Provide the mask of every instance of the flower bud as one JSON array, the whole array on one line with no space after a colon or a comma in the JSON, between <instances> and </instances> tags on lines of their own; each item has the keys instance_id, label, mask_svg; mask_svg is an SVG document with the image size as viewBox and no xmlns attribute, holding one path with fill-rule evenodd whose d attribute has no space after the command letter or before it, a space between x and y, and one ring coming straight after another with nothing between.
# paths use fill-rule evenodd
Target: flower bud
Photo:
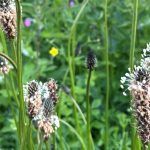
<instances>
[{"instance_id":1,"label":"flower bud","mask_svg":"<svg viewBox=\"0 0 150 150\"><path fill-rule=\"evenodd\" d=\"M96 66L97 61L96 57L92 51L89 51L86 59L86 66L89 70L93 70Z\"/></svg>"}]
</instances>

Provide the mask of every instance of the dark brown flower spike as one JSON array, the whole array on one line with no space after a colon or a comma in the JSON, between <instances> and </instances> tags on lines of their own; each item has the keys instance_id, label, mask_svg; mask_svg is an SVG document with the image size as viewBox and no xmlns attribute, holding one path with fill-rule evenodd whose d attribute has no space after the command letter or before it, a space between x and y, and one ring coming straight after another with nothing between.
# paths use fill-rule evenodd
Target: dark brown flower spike
<instances>
[{"instance_id":1,"label":"dark brown flower spike","mask_svg":"<svg viewBox=\"0 0 150 150\"><path fill-rule=\"evenodd\" d=\"M89 70L93 70L96 66L97 60L95 54L90 50L87 55L86 62L86 66Z\"/></svg>"},{"instance_id":2,"label":"dark brown flower spike","mask_svg":"<svg viewBox=\"0 0 150 150\"><path fill-rule=\"evenodd\" d=\"M121 83L124 85L121 85L121 89L122 88L127 85L127 89L122 93L126 96L127 95L125 91L128 90L129 90L132 97L131 106L134 117L135 115L137 126L137 131L139 135L144 146L145 147L147 146L150 140L150 59L149 55L150 51L150 44L147 44L147 48L143 50L142 58L139 66L134 66L133 72L129 67L129 73L126 73L124 77L121 78Z\"/></svg>"}]
</instances>

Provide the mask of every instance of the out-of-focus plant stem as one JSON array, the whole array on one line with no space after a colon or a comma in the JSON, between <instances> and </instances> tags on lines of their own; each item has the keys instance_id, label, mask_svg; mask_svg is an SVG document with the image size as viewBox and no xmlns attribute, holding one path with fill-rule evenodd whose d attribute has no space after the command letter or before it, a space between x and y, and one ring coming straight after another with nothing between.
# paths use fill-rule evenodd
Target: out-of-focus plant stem
<instances>
[{"instance_id":1,"label":"out-of-focus plant stem","mask_svg":"<svg viewBox=\"0 0 150 150\"><path fill-rule=\"evenodd\" d=\"M19 136L21 137L19 137L21 149L23 149L25 144L24 141L25 143L25 121L24 104L23 91L22 74L22 60L21 43L21 8L20 1L18 0L16 0L16 4L17 18L17 40L16 44L17 58L17 75L18 83L19 99L20 104L19 113Z\"/></svg>"},{"instance_id":2,"label":"out-of-focus plant stem","mask_svg":"<svg viewBox=\"0 0 150 150\"><path fill-rule=\"evenodd\" d=\"M109 125L109 121L108 123L109 118L108 113L109 115L109 89L110 91L109 87L109 83L110 85L109 80L109 59L108 44L108 21L107 17L108 13L107 12L108 6L108 2L109 1L105 0L104 16L104 28L105 26L104 32L105 36L104 34L105 40L105 54L106 70L106 93L105 108L105 150L109 149L108 148L109 134L109 129L108 131L109 127L108 127Z\"/></svg>"},{"instance_id":3,"label":"out-of-focus plant stem","mask_svg":"<svg viewBox=\"0 0 150 150\"><path fill-rule=\"evenodd\" d=\"M54 132L53 137L53 149L56 150L56 134Z\"/></svg>"},{"instance_id":4,"label":"out-of-focus plant stem","mask_svg":"<svg viewBox=\"0 0 150 150\"><path fill-rule=\"evenodd\" d=\"M8 95L8 99L11 100L11 98L9 92L9 86L11 90L15 100L18 107L19 109L19 101L17 96L17 92L15 87L14 85L12 73L10 72L8 76L9 76L9 79L8 79L5 78L6 88L7 90ZM5 58L13 65L15 70L17 71L17 67L15 63L8 55L8 51L5 37L3 32L0 28L0 37L3 48L3 52L5 53L0 52L1 56ZM19 128L15 112L12 103L10 106L13 114L13 118L14 118L17 130L17 134L19 138ZM6 82L8 80L10 81L8 82Z\"/></svg>"},{"instance_id":5,"label":"out-of-focus plant stem","mask_svg":"<svg viewBox=\"0 0 150 150\"><path fill-rule=\"evenodd\" d=\"M86 93L86 112L87 126L87 149L90 150L91 150L91 136L90 121L90 113L91 115L90 111L91 112L90 108L90 104L89 95L90 82L92 71L93 70L89 69L87 82Z\"/></svg>"},{"instance_id":6,"label":"out-of-focus plant stem","mask_svg":"<svg viewBox=\"0 0 150 150\"><path fill-rule=\"evenodd\" d=\"M40 131L38 131L38 150L42 150L42 146L43 142L42 133L41 135Z\"/></svg>"},{"instance_id":7,"label":"out-of-focus plant stem","mask_svg":"<svg viewBox=\"0 0 150 150\"><path fill-rule=\"evenodd\" d=\"M138 10L138 0L134 0L133 7L133 15L132 24L131 39L130 48L129 63L131 69L133 69L134 63L134 55L135 49L136 35L137 24Z\"/></svg>"},{"instance_id":8,"label":"out-of-focus plant stem","mask_svg":"<svg viewBox=\"0 0 150 150\"><path fill-rule=\"evenodd\" d=\"M11 40L11 46L12 48L14 61L17 62L17 57L15 44L15 40Z\"/></svg>"},{"instance_id":9,"label":"out-of-focus plant stem","mask_svg":"<svg viewBox=\"0 0 150 150\"><path fill-rule=\"evenodd\" d=\"M76 136L80 142L82 146L82 150L87 150L86 146L83 140L83 138L81 138L81 137L77 131L68 123L65 121L61 119L60 118L60 122L66 126L68 127L68 130L69 128L71 132L76 135Z\"/></svg>"},{"instance_id":10,"label":"out-of-focus plant stem","mask_svg":"<svg viewBox=\"0 0 150 150\"><path fill-rule=\"evenodd\" d=\"M138 0L134 0L133 3L133 14L132 25L131 38L130 49L129 58L130 56L129 61L129 65L131 69L132 70L133 70L134 62L134 54L135 50L136 34L137 25L138 11ZM132 126L132 130L131 134L132 138L131 140L132 144L132 150L140 150L141 148L139 139L138 139L135 127ZM131 124L134 124L135 120L134 119L132 115Z\"/></svg>"},{"instance_id":11,"label":"out-of-focus plant stem","mask_svg":"<svg viewBox=\"0 0 150 150\"><path fill-rule=\"evenodd\" d=\"M71 94L73 97L74 99L75 97L75 92L74 88L75 84L74 78L75 80L74 73L74 68L75 70L74 63L75 65L74 60L74 43L73 38L74 40L76 26L79 19L81 15L84 10L84 9L88 2L88 0L85 0L82 5L75 19L71 28L69 39L68 44L68 58L69 68L71 83ZM76 109L75 105L73 105L73 107L75 118L75 123L77 127L78 131L80 131L78 120L77 110Z\"/></svg>"}]
</instances>

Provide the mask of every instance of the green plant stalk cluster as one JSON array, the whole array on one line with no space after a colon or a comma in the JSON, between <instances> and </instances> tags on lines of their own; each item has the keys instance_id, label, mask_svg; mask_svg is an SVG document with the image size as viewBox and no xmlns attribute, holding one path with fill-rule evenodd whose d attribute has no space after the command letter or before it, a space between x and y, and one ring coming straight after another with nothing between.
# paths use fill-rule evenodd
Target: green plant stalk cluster
<instances>
[{"instance_id":1,"label":"green plant stalk cluster","mask_svg":"<svg viewBox=\"0 0 150 150\"><path fill-rule=\"evenodd\" d=\"M15 100L18 107L19 109L19 103L17 95L17 92L14 85L13 78L12 74L11 73L7 76L9 77L5 77L5 83L7 91L9 103L11 100L11 96L10 96L11 94L12 93L14 97L14 101ZM0 56L4 57L8 61L12 64L15 70L16 71L17 71L17 67L15 63L8 55L8 51L6 41L4 34L0 28L0 37L2 44L3 48L3 52L0 52ZM13 107L13 105L10 105L12 111L13 117L15 121L15 123L17 130L17 134L19 138L19 131L18 124L16 116L15 112L16 113ZM11 89L11 92L10 91Z\"/></svg>"},{"instance_id":2,"label":"green plant stalk cluster","mask_svg":"<svg viewBox=\"0 0 150 150\"><path fill-rule=\"evenodd\" d=\"M20 2L18 1L16 1L17 11L17 42L15 42L15 38L14 40L9 40L9 44L11 45L11 49L13 53L13 60L12 58L8 56L8 53L6 41L4 34L1 29L1 31L0 32L2 45L3 45L3 52L0 52L0 56L4 57L12 65L15 70L15 78L19 80L17 80L19 94L19 98L18 95L18 93L15 86L14 81L14 77L11 72L9 74L6 80L5 80L7 92L8 92L9 99L11 100L10 95L9 89L10 89L18 108L19 108L19 122L18 122L16 117L16 113L11 104L11 108L15 122L17 129L17 133L19 141L20 141L18 145L21 148L19 149L24 149L25 141L24 142L25 137L24 120L24 110L26 110L22 107L24 102L23 96L22 73L22 61L21 54L22 56L21 48L21 44L20 46L21 40L20 32L21 17ZM15 46L15 43L17 45L17 49ZM17 50L17 54L16 56L16 52ZM9 82L6 81L9 80ZM17 59L17 64L16 62Z\"/></svg>"},{"instance_id":3,"label":"green plant stalk cluster","mask_svg":"<svg viewBox=\"0 0 150 150\"><path fill-rule=\"evenodd\" d=\"M68 43L68 58L69 68L71 83L71 94L74 99L75 97L75 80L74 82L75 76L75 64L74 60L75 54L74 55L75 46L74 42L75 38L76 27L79 19L85 8L88 2L88 0L84 0L82 5L75 19L71 28L70 35ZM78 131L81 133L79 125L78 118L77 110L74 104L73 107L75 119L75 123Z\"/></svg>"},{"instance_id":4,"label":"green plant stalk cluster","mask_svg":"<svg viewBox=\"0 0 150 150\"><path fill-rule=\"evenodd\" d=\"M21 146L21 150L22 149L25 141L25 115L24 110L25 112L24 105L23 90L22 73L22 60L21 43L21 10L20 1L18 0L16 0L16 4L17 18L17 43L16 47L17 55L17 75L18 83L19 99L20 104L19 107L19 136L20 136L19 138Z\"/></svg>"}]
</instances>

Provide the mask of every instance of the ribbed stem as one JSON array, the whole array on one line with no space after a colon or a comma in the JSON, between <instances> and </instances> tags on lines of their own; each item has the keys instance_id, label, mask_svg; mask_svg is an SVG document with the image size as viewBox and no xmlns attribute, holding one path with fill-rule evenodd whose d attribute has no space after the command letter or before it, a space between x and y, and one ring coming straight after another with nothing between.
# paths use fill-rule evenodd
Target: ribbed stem
<instances>
[{"instance_id":1,"label":"ribbed stem","mask_svg":"<svg viewBox=\"0 0 150 150\"><path fill-rule=\"evenodd\" d=\"M89 95L90 81L92 72L93 71L89 70L87 82L86 93L86 112L87 126L87 149L90 150L91 150L91 136L90 121L90 116L91 112L90 114L91 109L90 111L90 104Z\"/></svg>"},{"instance_id":2,"label":"ribbed stem","mask_svg":"<svg viewBox=\"0 0 150 150\"><path fill-rule=\"evenodd\" d=\"M13 53L14 61L16 62L17 61L17 57L15 44L15 40L11 40L11 45Z\"/></svg>"},{"instance_id":3,"label":"ribbed stem","mask_svg":"<svg viewBox=\"0 0 150 150\"><path fill-rule=\"evenodd\" d=\"M17 75L18 83L19 99L20 104L19 113L19 125L20 133L19 131L20 135L20 140L21 148L25 143L24 144L25 138L25 131L24 116L25 116L24 113L24 104L23 91L22 74L22 60L21 43L21 8L20 1L18 0L16 0L16 4L17 18L17 43L16 47L17 53Z\"/></svg>"},{"instance_id":4,"label":"ribbed stem","mask_svg":"<svg viewBox=\"0 0 150 150\"><path fill-rule=\"evenodd\" d=\"M105 18L104 22L105 30L104 28L105 40L105 53L106 69L106 93L105 108L105 150L109 149L108 148L108 142L109 138L108 140L109 135L108 128L110 127L108 127L109 125L108 120L109 120L108 116L109 117L108 115L109 111L108 113L109 109L109 59L108 44L108 27L107 23L108 25L107 14L108 16L107 11L108 7L107 9L108 2L109 1L105 0L105 6L104 13L105 17L104 20Z\"/></svg>"},{"instance_id":5,"label":"ribbed stem","mask_svg":"<svg viewBox=\"0 0 150 150\"><path fill-rule=\"evenodd\" d=\"M135 50L136 34L137 25L138 9L138 0L134 0L133 7L133 14L132 25L131 38L130 49L129 58L130 56L129 61L129 65L131 69L132 70L133 70L134 62L134 54ZM140 149L140 148L136 146L140 144L137 144L140 142L136 140L138 138L135 138L136 132L136 130L133 126L131 132L132 140L131 138L132 146L132 150L136 150ZM133 117L132 117L131 121L132 123L130 124L134 124L135 121Z\"/></svg>"},{"instance_id":6,"label":"ribbed stem","mask_svg":"<svg viewBox=\"0 0 150 150\"><path fill-rule=\"evenodd\" d=\"M131 36L130 51L130 56L129 54L130 59L129 60L129 64L131 68L132 69L133 69L134 63L134 55L135 49L136 35L137 24L138 10L138 0L134 0L133 9L134 7L133 12L132 27Z\"/></svg>"},{"instance_id":7,"label":"ribbed stem","mask_svg":"<svg viewBox=\"0 0 150 150\"><path fill-rule=\"evenodd\" d=\"M15 100L18 107L19 109L19 101L17 96L17 92L15 86L14 87L13 77L11 73L10 75L10 82L9 82L11 87L12 93L13 95Z\"/></svg>"}]
</instances>

